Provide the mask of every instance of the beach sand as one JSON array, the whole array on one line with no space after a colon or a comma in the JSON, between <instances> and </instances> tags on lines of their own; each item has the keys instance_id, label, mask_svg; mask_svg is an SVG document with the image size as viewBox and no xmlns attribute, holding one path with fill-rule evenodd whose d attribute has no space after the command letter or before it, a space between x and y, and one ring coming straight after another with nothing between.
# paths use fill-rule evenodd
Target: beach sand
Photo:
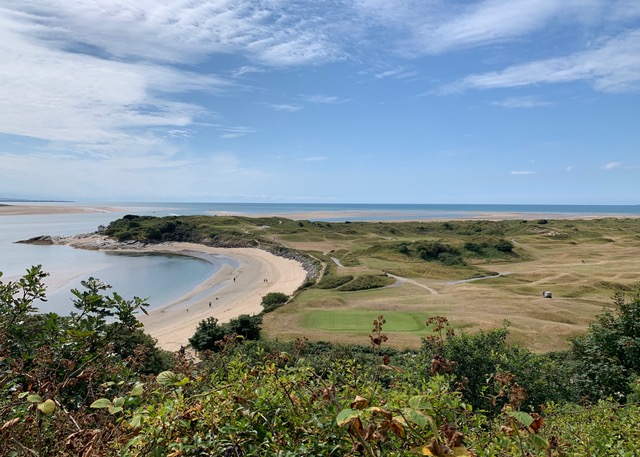
<instances>
[{"instance_id":1,"label":"beach sand","mask_svg":"<svg viewBox=\"0 0 640 457\"><path fill-rule=\"evenodd\" d=\"M172 303L140 317L146 332L158 340L159 348L175 351L188 344L188 339L194 334L199 322L209 317L215 317L222 323L243 314L257 314L262 311L261 298L269 292L280 292L290 295L304 283L307 273L299 262L277 256L256 248L214 248L196 244L184 243L175 243L171 245L150 247L149 251L189 254L189 250L223 255L234 258L239 264L237 270L227 265L196 288Z\"/></svg>"},{"instance_id":2,"label":"beach sand","mask_svg":"<svg viewBox=\"0 0 640 457\"><path fill-rule=\"evenodd\" d=\"M299 262L274 255L256 248L216 248L193 243L179 243L175 242L131 248L118 248L117 252L146 252L179 254L188 256L200 253L217 254L232 258L238 263L238 267L234 268L227 264L195 288L168 305L151 310L148 315L141 314L137 317L143 323L145 331L158 340L158 346L166 350L175 351L188 344L188 340L195 332L199 322L209 317L215 317L222 323L243 314L259 314L262 310L261 301L263 296L271 292L279 292L290 295L303 284L306 279L307 272ZM92 236L64 238L60 243L79 248L95 248L96 240L105 240L96 234Z\"/></svg>"}]
</instances>

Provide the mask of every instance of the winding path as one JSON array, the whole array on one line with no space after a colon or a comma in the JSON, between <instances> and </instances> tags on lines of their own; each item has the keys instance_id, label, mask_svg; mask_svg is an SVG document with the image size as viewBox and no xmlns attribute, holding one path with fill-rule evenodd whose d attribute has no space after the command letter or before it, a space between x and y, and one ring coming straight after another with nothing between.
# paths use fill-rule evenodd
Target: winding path
<instances>
[{"instance_id":1,"label":"winding path","mask_svg":"<svg viewBox=\"0 0 640 457\"><path fill-rule=\"evenodd\" d=\"M398 286L405 282L409 283L429 291L432 295L439 295L439 292L430 287L415 280L394 275L387 273L388 276L394 278L398 282L393 286Z\"/></svg>"}]
</instances>

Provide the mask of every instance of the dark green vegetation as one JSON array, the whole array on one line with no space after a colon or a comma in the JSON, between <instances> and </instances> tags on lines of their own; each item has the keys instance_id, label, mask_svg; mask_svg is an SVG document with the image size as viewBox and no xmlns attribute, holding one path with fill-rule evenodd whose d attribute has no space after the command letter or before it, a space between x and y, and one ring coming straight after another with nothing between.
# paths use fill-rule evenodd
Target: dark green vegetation
<instances>
[{"instance_id":1,"label":"dark green vegetation","mask_svg":"<svg viewBox=\"0 0 640 457\"><path fill-rule=\"evenodd\" d=\"M261 316L252 316L244 314L230 320L228 323L220 324L216 318L210 317L200 322L195 333L189 340L190 345L197 351L219 351L229 339L240 337L249 340L255 340L259 339L260 327L262 320Z\"/></svg>"},{"instance_id":2,"label":"dark green vegetation","mask_svg":"<svg viewBox=\"0 0 640 457\"><path fill-rule=\"evenodd\" d=\"M520 258L513 245L504 238L513 232L512 227L484 221L471 223L432 223L428 224L412 222L394 224L301 222L277 217L261 218L213 216L182 216L160 217L128 215L108 225L105 234L118 240L146 242L178 241L191 242L224 247L258 247L269 250L286 250L285 246L294 245L299 240L309 243L317 241L340 241L351 240L361 245L359 249L335 252L342 263L351 266L361 265L363 257L371 257L401 264L415 264L434 263L439 265L440 274L447 274L464 278L487 273L473 268L474 264L497 260L507 261ZM348 276L332 277L335 269L329 269L318 288L335 288L346 285ZM380 287L385 281L377 285L370 279L363 282L365 288ZM300 249L328 261L329 256L309 250ZM444 236L448 242L440 241ZM356 290L352 287L343 290Z\"/></svg>"},{"instance_id":3,"label":"dark green vegetation","mask_svg":"<svg viewBox=\"0 0 640 457\"><path fill-rule=\"evenodd\" d=\"M289 296L283 293L277 292L272 292L262 297L261 304L263 307L263 312L267 313L272 311L278 308L283 305L289 300Z\"/></svg>"},{"instance_id":4,"label":"dark green vegetation","mask_svg":"<svg viewBox=\"0 0 640 457\"><path fill-rule=\"evenodd\" d=\"M417 350L392 349L387 329L394 326L382 316L374 318L365 346L337 345L300 339L290 342L252 340L259 328L259 316L244 316L227 325L204 320L204 330L226 330L213 349L200 351L201 362L188 359L184 353L168 354L156 349L153 340L141 332L135 313L145 310L144 300L125 300L95 279L84 283L85 291L74 291L77 312L68 317L37 313L36 302L45 298L44 273L36 266L17 282L0 282L0 456L266 456L419 456L636 456L640 450L640 393L638 354L640 343L640 289L626 296L619 295L582 337L577 339L571 352L540 355L507 343L508 327L470 334L454 332L445 317L426 318L428 335Z\"/></svg>"}]
</instances>

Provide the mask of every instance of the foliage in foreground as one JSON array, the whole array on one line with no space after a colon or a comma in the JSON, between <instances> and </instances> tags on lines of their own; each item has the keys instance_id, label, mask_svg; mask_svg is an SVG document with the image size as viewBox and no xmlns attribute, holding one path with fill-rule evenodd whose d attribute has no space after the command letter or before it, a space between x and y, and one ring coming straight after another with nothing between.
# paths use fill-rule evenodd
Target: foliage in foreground
<instances>
[{"instance_id":1,"label":"foliage in foreground","mask_svg":"<svg viewBox=\"0 0 640 457\"><path fill-rule=\"evenodd\" d=\"M152 367L139 364L152 349L138 346L129 356L123 351L131 345L112 345L115 334L126 339L140 330L134 313L145 308L142 300L127 301L115 294L107 296L99 282L89 282L87 292L74 291L78 313L66 319L53 315L36 315L33 301L44 298L43 273L35 267L20 281L0 286L0 455L15 456L292 456L427 456L635 456L640 450L640 385L636 384L625 405L605 398L585 406L560 400L552 401L558 373L548 378L534 371L555 370L560 362L549 359L542 366L533 355L509 347L504 340L505 329L472 336L450 334L445 318L433 318L434 333L421 350L400 352L386 348L385 321L381 315L374 321L369 347L312 344L304 340L287 343L227 338L217 352L203 352L199 364L180 356L171 367L158 365L153 376L144 372ZM630 301L629 306L640 307L640 300ZM616 317L633 315L624 310ZM534 403L544 399L543 407Z\"/></svg>"}]
</instances>

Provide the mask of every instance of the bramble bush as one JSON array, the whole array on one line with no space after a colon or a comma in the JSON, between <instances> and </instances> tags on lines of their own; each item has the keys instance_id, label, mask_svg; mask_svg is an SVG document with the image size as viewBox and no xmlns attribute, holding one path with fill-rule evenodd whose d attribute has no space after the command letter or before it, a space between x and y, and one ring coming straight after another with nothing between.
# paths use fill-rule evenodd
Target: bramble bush
<instances>
[{"instance_id":1,"label":"bramble bush","mask_svg":"<svg viewBox=\"0 0 640 457\"><path fill-rule=\"evenodd\" d=\"M143 299L125 300L116 294L105 295L106 286L95 280L86 282L87 292L74 291L77 312L68 317L37 313L34 302L45 298L42 269L34 267L21 280L0 285L0 455L16 456L267 456L479 456L636 456L640 450L640 384L631 378L626 403L604 398L585 405L558 396L574 394L561 389L569 370L561 363L568 355L540 359L526 350L506 344L507 328L471 335L454 335L444 317L431 317L427 322L433 330L420 351L389 349L383 315L374 320L368 346L342 346L298 340L291 342L252 340L242 329L253 328L256 321L239 319L216 345L217 352L204 351L200 362L178 354L166 360L147 356L157 350L144 344L131 348L141 330L134 314L145 309ZM617 303L619 309L604 321L623 347L635 327L618 321L633 317L640 304L636 299ZM628 364L627 376L636 368Z\"/></svg>"}]
</instances>

